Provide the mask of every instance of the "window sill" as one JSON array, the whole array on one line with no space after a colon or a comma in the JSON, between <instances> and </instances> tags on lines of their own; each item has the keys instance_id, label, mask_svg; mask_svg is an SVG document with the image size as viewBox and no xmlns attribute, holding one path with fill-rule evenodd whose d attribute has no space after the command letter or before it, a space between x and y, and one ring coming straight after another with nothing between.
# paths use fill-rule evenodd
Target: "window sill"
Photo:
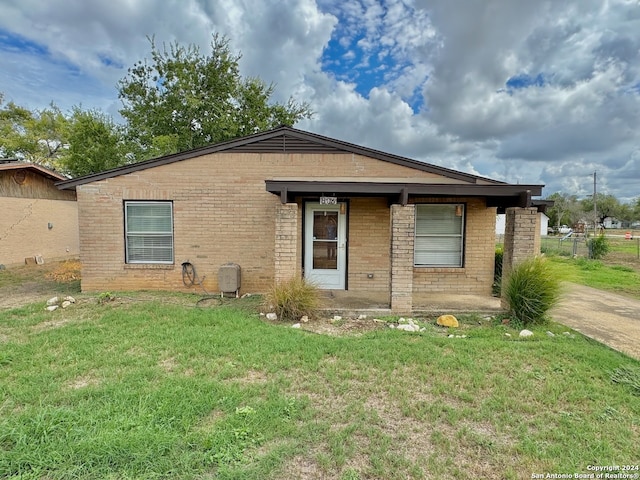
<instances>
[{"instance_id":1,"label":"window sill","mask_svg":"<svg viewBox=\"0 0 640 480\"><path fill-rule=\"evenodd\" d=\"M465 273L465 267L441 267L419 266L414 266L414 271L428 273Z\"/></svg>"},{"instance_id":2,"label":"window sill","mask_svg":"<svg viewBox=\"0 0 640 480\"><path fill-rule=\"evenodd\" d=\"M138 263L133 264L125 264L124 267L125 270L131 269L132 270L171 270L175 269L175 264L160 264Z\"/></svg>"}]
</instances>

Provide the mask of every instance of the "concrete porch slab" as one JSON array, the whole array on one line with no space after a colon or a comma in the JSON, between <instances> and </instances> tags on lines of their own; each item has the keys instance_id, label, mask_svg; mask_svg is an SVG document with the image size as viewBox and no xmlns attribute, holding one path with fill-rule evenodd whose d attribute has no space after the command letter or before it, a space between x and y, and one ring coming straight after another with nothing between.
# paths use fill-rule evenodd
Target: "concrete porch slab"
<instances>
[{"instance_id":1,"label":"concrete porch slab","mask_svg":"<svg viewBox=\"0 0 640 480\"><path fill-rule=\"evenodd\" d=\"M413 314L430 315L472 313L495 314L503 312L501 305L500 298L490 296L474 295L460 295L440 293L413 295ZM322 310L329 314L356 315L362 314L382 316L392 315L388 296L383 293L354 292L339 290L324 290L322 294Z\"/></svg>"}]
</instances>

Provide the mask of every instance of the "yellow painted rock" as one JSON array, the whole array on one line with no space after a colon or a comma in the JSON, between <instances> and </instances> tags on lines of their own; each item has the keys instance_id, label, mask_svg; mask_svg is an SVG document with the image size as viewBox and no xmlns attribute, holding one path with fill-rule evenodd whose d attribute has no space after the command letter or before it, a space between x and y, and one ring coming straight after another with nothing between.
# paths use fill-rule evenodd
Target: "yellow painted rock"
<instances>
[{"instance_id":1,"label":"yellow painted rock","mask_svg":"<svg viewBox=\"0 0 640 480\"><path fill-rule=\"evenodd\" d=\"M438 318L436 323L441 326L450 327L456 327L460 326L455 316L451 315L443 315L439 317Z\"/></svg>"}]
</instances>

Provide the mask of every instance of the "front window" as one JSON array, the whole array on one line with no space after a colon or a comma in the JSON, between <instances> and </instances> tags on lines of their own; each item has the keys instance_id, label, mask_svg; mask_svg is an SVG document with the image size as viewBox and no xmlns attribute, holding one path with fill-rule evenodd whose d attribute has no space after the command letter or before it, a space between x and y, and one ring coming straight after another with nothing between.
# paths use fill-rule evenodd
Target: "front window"
<instances>
[{"instance_id":1,"label":"front window","mask_svg":"<svg viewBox=\"0 0 640 480\"><path fill-rule=\"evenodd\" d=\"M415 244L414 251L414 266L435 267L462 267L463 261L464 204L421 204L416 206Z\"/></svg>"},{"instance_id":2,"label":"front window","mask_svg":"<svg viewBox=\"0 0 640 480\"><path fill-rule=\"evenodd\" d=\"M152 202L126 201L125 207L126 263L157 263L168 264L173 263L173 219L171 202Z\"/></svg>"}]
</instances>

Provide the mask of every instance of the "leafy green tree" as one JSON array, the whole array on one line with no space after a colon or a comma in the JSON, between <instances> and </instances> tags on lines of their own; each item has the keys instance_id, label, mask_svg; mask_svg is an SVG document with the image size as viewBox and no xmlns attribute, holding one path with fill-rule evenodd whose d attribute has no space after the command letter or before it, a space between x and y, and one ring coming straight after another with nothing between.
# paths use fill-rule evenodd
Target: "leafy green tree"
<instances>
[{"instance_id":1,"label":"leafy green tree","mask_svg":"<svg viewBox=\"0 0 640 480\"><path fill-rule=\"evenodd\" d=\"M546 211L550 219L550 224L558 227L561 225L565 225L574 226L580 219L580 205L575 195L570 195L559 192L555 192L546 199L554 201L554 205Z\"/></svg>"},{"instance_id":2,"label":"leafy green tree","mask_svg":"<svg viewBox=\"0 0 640 480\"><path fill-rule=\"evenodd\" d=\"M120 166L127 163L127 154L130 150L124 139L124 131L122 126L115 124L111 117L97 110L90 110L84 111L77 107L73 107L71 115L68 120L68 133L67 137L69 145L60 160L62 170L73 177L95 173Z\"/></svg>"},{"instance_id":3,"label":"leafy green tree","mask_svg":"<svg viewBox=\"0 0 640 480\"><path fill-rule=\"evenodd\" d=\"M57 106L52 103L49 108L33 112L12 102L4 104L4 97L0 92L0 157L16 158L34 163L40 164L53 168L57 166L57 160L66 147L67 119Z\"/></svg>"},{"instance_id":4,"label":"leafy green tree","mask_svg":"<svg viewBox=\"0 0 640 480\"><path fill-rule=\"evenodd\" d=\"M291 100L285 104L269 102L274 91L274 85L268 85L258 78L243 78L239 72L239 55L235 55L230 51L228 38L214 35L211 44L211 52L207 55L202 54L197 46L191 44L185 47L176 42L160 50L151 37L151 61L143 60L135 63L118 85L119 98L124 102L120 113L127 121L129 137L138 143L140 149L135 155L140 159L182 151L258 132L285 124L290 126L300 119L310 117L311 113L308 105Z\"/></svg>"},{"instance_id":5,"label":"leafy green tree","mask_svg":"<svg viewBox=\"0 0 640 480\"><path fill-rule=\"evenodd\" d=\"M604 220L609 217L614 218L618 218L621 211L621 205L618 199L612 195L608 194L604 194L596 193L596 208L597 220L599 224L603 224ZM581 201L581 203L583 210L587 215L590 213L592 214L589 218L593 218L593 198L591 197Z\"/></svg>"}]
</instances>

